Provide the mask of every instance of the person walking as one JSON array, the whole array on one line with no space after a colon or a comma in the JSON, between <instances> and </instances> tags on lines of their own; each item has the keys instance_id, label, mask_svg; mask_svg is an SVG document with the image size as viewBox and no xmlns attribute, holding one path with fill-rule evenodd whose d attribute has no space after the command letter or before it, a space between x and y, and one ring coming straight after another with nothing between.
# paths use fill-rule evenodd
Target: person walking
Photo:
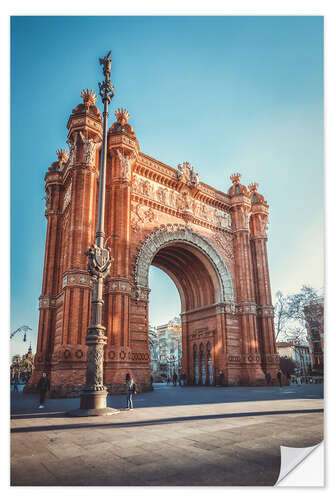
<instances>
[{"instance_id":1,"label":"person walking","mask_svg":"<svg viewBox=\"0 0 333 500\"><path fill-rule=\"evenodd\" d=\"M267 385L270 385L271 383L271 374L268 372L266 372L265 376Z\"/></svg>"},{"instance_id":2,"label":"person walking","mask_svg":"<svg viewBox=\"0 0 333 500\"><path fill-rule=\"evenodd\" d=\"M223 386L224 379L224 375L223 370L221 370L219 371L218 384L219 386Z\"/></svg>"},{"instance_id":3,"label":"person walking","mask_svg":"<svg viewBox=\"0 0 333 500\"><path fill-rule=\"evenodd\" d=\"M44 371L37 385L37 389L39 390L40 398L40 403L39 408L44 408L44 403L47 391L51 390L50 389L50 383L48 379L47 375Z\"/></svg>"},{"instance_id":4,"label":"person walking","mask_svg":"<svg viewBox=\"0 0 333 500\"><path fill-rule=\"evenodd\" d=\"M14 378L13 385L13 392L19 392L18 387L19 380L17 374L16 374Z\"/></svg>"},{"instance_id":5,"label":"person walking","mask_svg":"<svg viewBox=\"0 0 333 500\"><path fill-rule=\"evenodd\" d=\"M177 384L177 376L176 372L174 372L173 377L173 385L176 386Z\"/></svg>"},{"instance_id":6,"label":"person walking","mask_svg":"<svg viewBox=\"0 0 333 500\"><path fill-rule=\"evenodd\" d=\"M279 382L280 387L282 387L282 382L281 377L282 379L281 375L281 371L279 370L277 373L277 378Z\"/></svg>"},{"instance_id":7,"label":"person walking","mask_svg":"<svg viewBox=\"0 0 333 500\"><path fill-rule=\"evenodd\" d=\"M130 377L127 383L127 409L129 410L133 410L133 394L136 394L136 386L132 377L130 375Z\"/></svg>"},{"instance_id":8,"label":"person walking","mask_svg":"<svg viewBox=\"0 0 333 500\"><path fill-rule=\"evenodd\" d=\"M288 370L287 372L287 377L288 385L290 385L291 381L291 376Z\"/></svg>"}]
</instances>

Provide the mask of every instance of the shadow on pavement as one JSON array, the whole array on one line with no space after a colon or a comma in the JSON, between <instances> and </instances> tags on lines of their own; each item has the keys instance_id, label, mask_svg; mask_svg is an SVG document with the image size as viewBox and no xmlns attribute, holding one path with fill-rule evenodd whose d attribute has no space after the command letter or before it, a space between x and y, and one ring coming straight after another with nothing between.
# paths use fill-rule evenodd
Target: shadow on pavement
<instances>
[{"instance_id":1,"label":"shadow on pavement","mask_svg":"<svg viewBox=\"0 0 333 500\"><path fill-rule=\"evenodd\" d=\"M19 427L11 429L11 433L38 432L54 430L65 430L87 428L114 428L141 427L156 425L169 424L183 422L188 422L200 420L207 420L226 419L244 417L250 417L272 415L300 414L323 413L324 409L301 409L299 410L262 411L256 412L247 412L226 414L206 415L168 418L162 419L138 421L133 422L103 423L94 424L90 423L85 424L55 425L49 425L30 427ZM56 414L57 418L60 415ZM13 419L17 418L15 415Z\"/></svg>"}]
</instances>

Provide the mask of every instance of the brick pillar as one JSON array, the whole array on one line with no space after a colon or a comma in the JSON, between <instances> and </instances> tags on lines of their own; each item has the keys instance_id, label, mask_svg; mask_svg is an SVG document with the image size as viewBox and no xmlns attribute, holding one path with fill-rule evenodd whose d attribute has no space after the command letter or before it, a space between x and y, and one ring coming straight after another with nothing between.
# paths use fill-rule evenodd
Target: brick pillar
<instances>
[{"instance_id":1,"label":"brick pillar","mask_svg":"<svg viewBox=\"0 0 333 500\"><path fill-rule=\"evenodd\" d=\"M72 112L67 125L70 150L69 154L62 150L57 151L59 161L52 164L46 176L46 189L48 196L48 208L46 213L48 220L42 294L40 301L41 308L37 354L36 359L43 358L46 349L48 355L50 372L51 390L56 394L70 395L73 387L77 391L84 383L86 350L84 341L90 316L90 299L92 287L91 279L87 271L87 258L84 253L93 242L96 222L97 184L99 161L99 150L102 134L102 116L94 104L96 96L91 93L89 104L79 104ZM48 300L51 307L50 311L46 310ZM38 352L42 348L42 357Z\"/></svg>"},{"instance_id":2,"label":"brick pillar","mask_svg":"<svg viewBox=\"0 0 333 500\"><path fill-rule=\"evenodd\" d=\"M62 180L61 175L57 170L59 167L59 162L54 162L50 167L45 177L46 203L46 208L45 215L47 219L47 228L43 274L42 291L39 301L39 307L40 311L38 332L37 347L35 359L35 368L32 379L28 383L33 385L38 381L43 371L49 372L50 368L51 355L53 344L53 338L51 334L55 318L55 298L57 294L57 282L59 270L60 250L58 243L61 230L60 218L61 215L60 204Z\"/></svg>"},{"instance_id":3,"label":"brick pillar","mask_svg":"<svg viewBox=\"0 0 333 500\"><path fill-rule=\"evenodd\" d=\"M106 237L110 237L108 244L111 248L113 260L110 273L106 280L105 293L105 310L108 344L112 345L112 353L105 356L105 383L113 390L119 390L125 383L125 374L131 372L140 388L151 388L150 380L148 336L148 311L147 305L143 300L138 301L134 300L133 278L130 260L131 228L131 187L132 173L139 150L139 146L132 128L127 124L122 127L116 122L111 127L108 134L108 152L106 186ZM147 369L137 370L133 374L131 367L133 361L140 361L142 357L147 358L143 360ZM132 338L130 334L131 327L130 320L131 316L130 312L135 309L137 313Z\"/></svg>"},{"instance_id":4,"label":"brick pillar","mask_svg":"<svg viewBox=\"0 0 333 500\"><path fill-rule=\"evenodd\" d=\"M270 281L266 246L267 238L268 214L268 205L262 196L257 192L258 184L251 184L249 188L251 192L251 218L250 222L251 242L251 247L254 275L255 292L257 305L257 318L260 341L261 355L263 370L269 372L274 380L279 367L279 359L276 348L274 329L274 310L272 304Z\"/></svg>"},{"instance_id":5,"label":"brick pillar","mask_svg":"<svg viewBox=\"0 0 333 500\"><path fill-rule=\"evenodd\" d=\"M245 385L261 384L265 383L264 374L261 367L261 359L256 314L257 307L255 297L254 277L252 257L250 242L249 222L251 207L251 202L249 193L246 187L240 184L241 174L236 174L231 176L233 185L229 190L232 206L232 222L234 233L234 247L235 261L237 314L239 319L241 335L241 383Z\"/></svg>"}]
</instances>

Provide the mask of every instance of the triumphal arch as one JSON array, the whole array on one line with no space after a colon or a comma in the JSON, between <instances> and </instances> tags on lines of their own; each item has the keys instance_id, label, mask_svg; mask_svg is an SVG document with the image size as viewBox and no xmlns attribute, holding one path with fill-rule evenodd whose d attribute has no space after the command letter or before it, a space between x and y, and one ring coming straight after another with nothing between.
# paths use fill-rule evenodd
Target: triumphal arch
<instances>
[{"instance_id":1,"label":"triumphal arch","mask_svg":"<svg viewBox=\"0 0 333 500\"><path fill-rule=\"evenodd\" d=\"M103 323L106 328L107 342L104 353L104 384L114 391L123 390L126 373L131 372L141 390L150 389L150 357L148 339L149 311L149 267L153 265L165 271L175 283L181 297L182 343L182 368L191 384L215 384L222 370L227 385L254 385L264 383L266 370L275 376L278 368L278 359L274 337L273 312L266 246L268 219L268 205L255 183L243 186L239 172L230 176L231 184L227 194L206 184L199 178L198 170L186 161L175 167L164 164L142 152L135 132L129 122L129 114L125 108L115 112L116 120L108 130L106 183L105 231L113 260L110 273L104 283L104 308ZM43 370L49 373L53 395L76 395L85 382L86 352L85 338L91 315L92 278L88 272L86 251L94 241L98 206L99 160L102 136L102 116L95 104L97 98L95 92L84 90L81 94L83 102L74 108L68 120L68 152L63 149L57 151L58 160L52 163L45 176L47 232L42 292L39 300L40 313L36 365L31 387L37 382Z\"/></svg>"}]
</instances>

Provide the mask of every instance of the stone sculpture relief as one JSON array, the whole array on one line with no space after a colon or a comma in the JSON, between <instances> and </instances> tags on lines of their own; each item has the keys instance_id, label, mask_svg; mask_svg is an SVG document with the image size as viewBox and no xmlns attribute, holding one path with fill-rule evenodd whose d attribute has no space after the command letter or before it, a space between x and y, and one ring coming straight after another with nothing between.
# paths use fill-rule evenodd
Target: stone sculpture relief
<instances>
[{"instance_id":1,"label":"stone sculpture relief","mask_svg":"<svg viewBox=\"0 0 333 500\"><path fill-rule=\"evenodd\" d=\"M97 142L93 139L89 138L85 138L85 137L81 131L80 132L80 136L83 143L83 150L84 164L85 162L87 166L95 166L96 151L98 146L99 146L100 142Z\"/></svg>"},{"instance_id":2,"label":"stone sculpture relief","mask_svg":"<svg viewBox=\"0 0 333 500\"><path fill-rule=\"evenodd\" d=\"M66 191L64 197L63 206L63 210L64 212L69 203L71 199L72 183L70 183L70 184Z\"/></svg>"},{"instance_id":3,"label":"stone sculpture relief","mask_svg":"<svg viewBox=\"0 0 333 500\"><path fill-rule=\"evenodd\" d=\"M215 231L213 235L213 239L216 245L222 249L223 253L226 257L231 259L234 258L233 243L233 237L230 233L226 233L221 231Z\"/></svg>"},{"instance_id":4,"label":"stone sculpture relief","mask_svg":"<svg viewBox=\"0 0 333 500\"><path fill-rule=\"evenodd\" d=\"M117 148L117 153L120 160L122 169L121 174L122 178L128 181L132 180L131 179L131 172L132 166L134 163L136 159L136 155L137 154L133 153L129 156L123 155Z\"/></svg>"},{"instance_id":5,"label":"stone sculpture relief","mask_svg":"<svg viewBox=\"0 0 333 500\"><path fill-rule=\"evenodd\" d=\"M131 224L133 231L137 231L146 224L149 223L157 222L158 218L156 214L152 208L148 206L148 208L143 206L138 203L133 203L132 206L131 220Z\"/></svg>"},{"instance_id":6,"label":"stone sculpture relief","mask_svg":"<svg viewBox=\"0 0 333 500\"><path fill-rule=\"evenodd\" d=\"M68 160L67 165L68 168L72 168L73 165L75 160L76 147L77 139L77 133L74 133L73 136L73 140L68 139L66 142L68 144L69 148L69 156Z\"/></svg>"},{"instance_id":7,"label":"stone sculpture relief","mask_svg":"<svg viewBox=\"0 0 333 500\"><path fill-rule=\"evenodd\" d=\"M189 162L184 162L183 164L179 164L178 166L178 170L177 175L179 180L192 187L197 187L199 184L199 174L194 172L194 168L192 165L192 168Z\"/></svg>"},{"instance_id":8,"label":"stone sculpture relief","mask_svg":"<svg viewBox=\"0 0 333 500\"><path fill-rule=\"evenodd\" d=\"M139 175L134 175L132 181L132 192L141 195L180 211L192 212L192 214L201 219L211 223L218 227L231 229L231 216L226 212L209 206L192 198L191 192L187 191L180 193L174 190L166 188L158 183L149 180Z\"/></svg>"}]
</instances>

